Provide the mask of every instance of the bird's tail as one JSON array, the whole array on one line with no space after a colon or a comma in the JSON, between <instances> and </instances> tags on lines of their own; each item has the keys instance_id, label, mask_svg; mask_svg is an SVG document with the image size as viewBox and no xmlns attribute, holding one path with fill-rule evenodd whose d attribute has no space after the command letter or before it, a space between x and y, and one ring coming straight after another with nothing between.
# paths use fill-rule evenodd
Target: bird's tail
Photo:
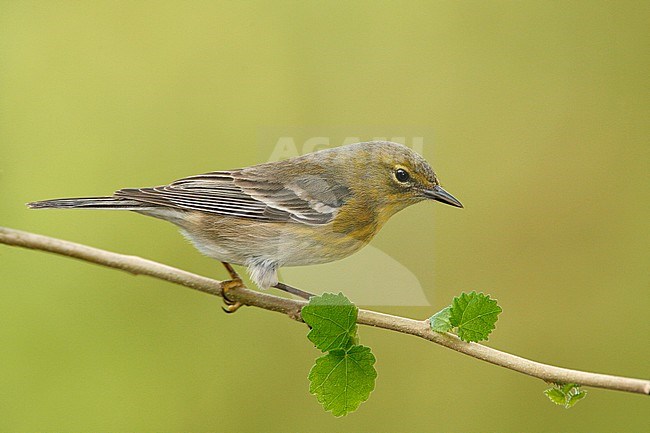
<instances>
[{"instance_id":1,"label":"bird's tail","mask_svg":"<svg viewBox=\"0 0 650 433\"><path fill-rule=\"evenodd\" d=\"M152 206L135 200L106 196L104 197L91 197L69 198L65 198L31 202L26 205L31 209L52 208L58 208L67 209L71 208L96 209L109 209L132 210L141 210Z\"/></svg>"}]
</instances>

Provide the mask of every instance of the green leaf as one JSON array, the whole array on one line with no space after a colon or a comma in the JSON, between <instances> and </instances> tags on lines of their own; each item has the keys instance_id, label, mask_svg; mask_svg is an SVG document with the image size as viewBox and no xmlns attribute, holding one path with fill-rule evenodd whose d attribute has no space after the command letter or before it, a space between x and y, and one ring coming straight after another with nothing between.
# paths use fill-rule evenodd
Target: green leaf
<instances>
[{"instance_id":1,"label":"green leaf","mask_svg":"<svg viewBox=\"0 0 650 433\"><path fill-rule=\"evenodd\" d=\"M337 295L326 293L321 296L312 297L307 305L302 308L301 313L302 319L309 325L311 329L308 335L309 340L313 342L317 348L324 352L339 349L346 349L356 343L357 327L356 323L358 308L353 304L341 292Z\"/></svg>"},{"instance_id":2,"label":"green leaf","mask_svg":"<svg viewBox=\"0 0 650 433\"><path fill-rule=\"evenodd\" d=\"M577 403L577 402L586 397L586 391L578 391L578 392L572 395L571 396L568 400L565 406L566 408L570 408Z\"/></svg>"},{"instance_id":3,"label":"green leaf","mask_svg":"<svg viewBox=\"0 0 650 433\"><path fill-rule=\"evenodd\" d=\"M563 385L557 384L557 385L564 395L568 394L576 387L578 387L578 385L574 383L567 383Z\"/></svg>"},{"instance_id":4,"label":"green leaf","mask_svg":"<svg viewBox=\"0 0 650 433\"><path fill-rule=\"evenodd\" d=\"M566 384L556 384L555 386L544 391L545 395L555 404L561 405L568 409L574 406L577 402L586 397L586 391L580 390L580 385L573 383L568 383Z\"/></svg>"},{"instance_id":5,"label":"green leaf","mask_svg":"<svg viewBox=\"0 0 650 433\"><path fill-rule=\"evenodd\" d=\"M453 327L450 321L451 306L448 306L436 313L429 319L430 325L432 330L438 332L446 332L450 331Z\"/></svg>"},{"instance_id":6,"label":"green leaf","mask_svg":"<svg viewBox=\"0 0 650 433\"><path fill-rule=\"evenodd\" d=\"M555 388L549 388L544 391L544 394L554 403L558 405L565 405L565 395L562 391L562 390Z\"/></svg>"},{"instance_id":7,"label":"green leaf","mask_svg":"<svg viewBox=\"0 0 650 433\"><path fill-rule=\"evenodd\" d=\"M369 395L374 388L377 375L374 365L376 360L369 347L355 345L346 350L336 349L317 359L309 374L310 386L310 393L315 394L318 400L323 406L326 411L330 411L336 416L342 416L357 409L360 404L368 399Z\"/></svg>"},{"instance_id":8,"label":"green leaf","mask_svg":"<svg viewBox=\"0 0 650 433\"><path fill-rule=\"evenodd\" d=\"M452 326L458 327L458 335L462 340L470 342L476 342L486 340L493 329L498 318L498 314L502 312L496 301L486 295L473 291L470 293L462 293L459 297L455 297L452 302L449 319Z\"/></svg>"}]
</instances>

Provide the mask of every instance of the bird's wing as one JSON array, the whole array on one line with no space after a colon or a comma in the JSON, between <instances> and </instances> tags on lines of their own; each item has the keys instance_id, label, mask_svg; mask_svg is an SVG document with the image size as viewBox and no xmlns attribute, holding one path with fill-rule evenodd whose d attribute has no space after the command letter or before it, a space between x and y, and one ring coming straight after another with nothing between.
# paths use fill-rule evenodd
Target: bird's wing
<instances>
[{"instance_id":1,"label":"bird's wing","mask_svg":"<svg viewBox=\"0 0 650 433\"><path fill-rule=\"evenodd\" d=\"M311 175L299 176L288 182L283 182L281 178L272 179L260 176L255 171L242 170L213 172L181 179L168 185L150 188L122 189L115 193L116 197L134 199L145 203L188 210L193 210L229 216L248 218L260 221L287 222L297 222L309 224L325 224L332 220L350 195L348 188L321 175Z\"/></svg>"}]
</instances>

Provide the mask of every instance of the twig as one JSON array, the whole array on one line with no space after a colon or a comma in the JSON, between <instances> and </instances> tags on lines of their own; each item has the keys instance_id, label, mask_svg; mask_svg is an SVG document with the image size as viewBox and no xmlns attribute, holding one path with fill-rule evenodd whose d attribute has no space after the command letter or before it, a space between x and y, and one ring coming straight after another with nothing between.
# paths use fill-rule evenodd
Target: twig
<instances>
[{"instance_id":1,"label":"twig","mask_svg":"<svg viewBox=\"0 0 650 433\"><path fill-rule=\"evenodd\" d=\"M464 342L453 334L433 332L429 326L428 320L417 320L360 309L358 315L358 323L417 336L478 359L553 383L576 383L581 385L650 395L650 380L636 379L588 372L557 367L533 361L479 344ZM139 257L119 254L67 241L7 228L0 227L0 243L54 253L126 271L135 274L147 275L184 286L213 295L223 296L223 282L201 276ZM243 304L285 314L295 320L301 321L300 311L306 302L302 300L287 299L241 287L236 287L228 291L228 297Z\"/></svg>"}]
</instances>

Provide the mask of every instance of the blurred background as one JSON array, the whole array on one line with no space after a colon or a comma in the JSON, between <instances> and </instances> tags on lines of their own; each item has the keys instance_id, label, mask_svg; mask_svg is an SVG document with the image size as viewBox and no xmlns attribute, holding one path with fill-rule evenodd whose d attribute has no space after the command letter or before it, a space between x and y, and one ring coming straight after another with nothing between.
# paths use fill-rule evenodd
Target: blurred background
<instances>
[{"instance_id":1,"label":"blurred background","mask_svg":"<svg viewBox=\"0 0 650 433\"><path fill-rule=\"evenodd\" d=\"M650 378L649 178L649 2L574 1L570 2L499 1L349 2L2 1L0 14L0 224L151 259L216 278L227 277L218 263L200 255L166 222L128 213L93 211L29 211L25 202L57 197L107 194L118 188L159 185L187 175L268 161L281 137L294 137L299 152L309 136L330 137L333 147L348 137L423 137L422 151L449 190L466 205L464 210L429 203L414 206L396 215L373 241L370 252L396 264L410 284L419 284L430 306L383 306L381 311L423 319L444 306L460 291L481 290L497 298L504 310L488 345L537 360L576 369ZM230 317L221 312L219 299L167 283L38 252L0 246L0 431L208 432L213 431L355 431L572 432L647 431L649 401L641 396L590 388L588 398L569 411L551 404L542 393L545 383L403 335L362 327L361 340L375 351L379 376L373 395L357 412L339 420L326 413L308 391L307 373L318 354L305 337L306 327L277 314L246 307ZM353 286L377 270L370 260L331 265L327 272L345 275ZM349 291L344 279L335 284L316 266L299 271L318 276L304 288ZM401 288L389 280L377 289L399 298Z\"/></svg>"}]
</instances>

